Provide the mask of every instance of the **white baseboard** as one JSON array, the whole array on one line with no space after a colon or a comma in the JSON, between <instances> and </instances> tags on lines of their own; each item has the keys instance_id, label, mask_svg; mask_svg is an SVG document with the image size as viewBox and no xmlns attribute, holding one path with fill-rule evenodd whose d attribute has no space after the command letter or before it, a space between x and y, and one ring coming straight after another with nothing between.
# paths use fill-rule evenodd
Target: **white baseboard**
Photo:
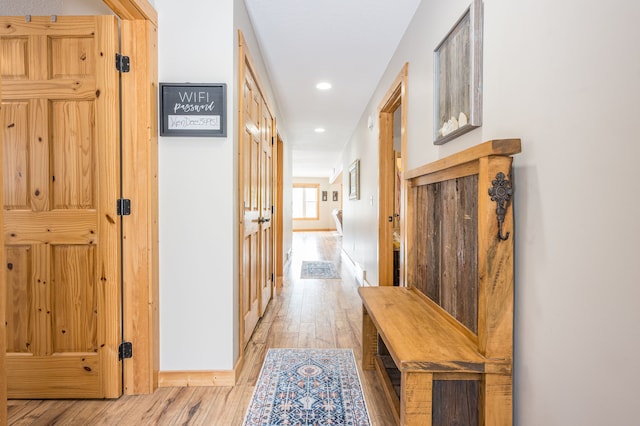
<instances>
[{"instance_id":1,"label":"white baseboard","mask_svg":"<svg viewBox=\"0 0 640 426\"><path fill-rule=\"evenodd\" d=\"M220 386L234 386L236 373L233 371L160 371L158 375L158 387L189 387Z\"/></svg>"},{"instance_id":2,"label":"white baseboard","mask_svg":"<svg viewBox=\"0 0 640 426\"><path fill-rule=\"evenodd\" d=\"M342 252L344 256L348 259L354 273L356 281L359 286L370 286L370 285L366 278L366 272L359 263L355 262L348 254L343 248Z\"/></svg>"}]
</instances>

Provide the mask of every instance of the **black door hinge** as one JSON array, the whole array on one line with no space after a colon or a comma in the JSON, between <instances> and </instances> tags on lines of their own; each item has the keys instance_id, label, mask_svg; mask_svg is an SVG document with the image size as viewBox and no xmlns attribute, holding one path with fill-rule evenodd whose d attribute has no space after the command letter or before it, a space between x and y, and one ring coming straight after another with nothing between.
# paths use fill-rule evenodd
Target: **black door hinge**
<instances>
[{"instance_id":1,"label":"black door hinge","mask_svg":"<svg viewBox=\"0 0 640 426\"><path fill-rule=\"evenodd\" d=\"M274 282L274 275L272 272L271 277L271 281Z\"/></svg>"},{"instance_id":2,"label":"black door hinge","mask_svg":"<svg viewBox=\"0 0 640 426\"><path fill-rule=\"evenodd\" d=\"M131 201L128 199L118 199L117 202L117 215L120 216L130 215L131 213Z\"/></svg>"},{"instance_id":3,"label":"black door hinge","mask_svg":"<svg viewBox=\"0 0 640 426\"><path fill-rule=\"evenodd\" d=\"M119 358L119 360L128 359L128 358L132 358L132 343L130 342L124 342L120 344L118 352Z\"/></svg>"},{"instance_id":4,"label":"black door hinge","mask_svg":"<svg viewBox=\"0 0 640 426\"><path fill-rule=\"evenodd\" d=\"M274 207L272 204L271 209L271 214L274 214Z\"/></svg>"},{"instance_id":5,"label":"black door hinge","mask_svg":"<svg viewBox=\"0 0 640 426\"><path fill-rule=\"evenodd\" d=\"M130 58L127 56L122 55L118 53L116 53L116 69L121 72L125 72L125 73L130 71Z\"/></svg>"},{"instance_id":6,"label":"black door hinge","mask_svg":"<svg viewBox=\"0 0 640 426\"><path fill-rule=\"evenodd\" d=\"M275 142L274 141L274 137L270 138L273 139L271 141L273 146Z\"/></svg>"}]
</instances>

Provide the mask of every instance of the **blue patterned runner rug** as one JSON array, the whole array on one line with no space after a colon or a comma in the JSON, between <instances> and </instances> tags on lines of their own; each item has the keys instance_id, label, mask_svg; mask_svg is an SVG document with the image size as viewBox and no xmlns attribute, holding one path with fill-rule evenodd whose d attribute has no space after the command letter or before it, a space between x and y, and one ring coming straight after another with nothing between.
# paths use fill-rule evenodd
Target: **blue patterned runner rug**
<instances>
[{"instance_id":1,"label":"blue patterned runner rug","mask_svg":"<svg viewBox=\"0 0 640 426\"><path fill-rule=\"evenodd\" d=\"M338 425L371 426L352 349L269 349L266 356L250 405L247 411L243 425L296 425L303 426Z\"/></svg>"},{"instance_id":2,"label":"blue patterned runner rug","mask_svg":"<svg viewBox=\"0 0 640 426\"><path fill-rule=\"evenodd\" d=\"M335 266L333 262L325 261L302 261L301 268L301 279L339 279L340 275Z\"/></svg>"}]
</instances>

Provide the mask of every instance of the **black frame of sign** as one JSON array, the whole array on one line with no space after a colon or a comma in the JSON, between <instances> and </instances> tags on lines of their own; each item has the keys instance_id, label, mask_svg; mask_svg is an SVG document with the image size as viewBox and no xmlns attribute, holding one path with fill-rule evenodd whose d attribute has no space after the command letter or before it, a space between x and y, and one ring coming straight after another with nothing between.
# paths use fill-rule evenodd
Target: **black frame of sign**
<instances>
[{"instance_id":1,"label":"black frame of sign","mask_svg":"<svg viewBox=\"0 0 640 426\"><path fill-rule=\"evenodd\" d=\"M159 132L161 136L217 137L227 137L226 88L226 83L159 83L160 106L161 110Z\"/></svg>"}]
</instances>

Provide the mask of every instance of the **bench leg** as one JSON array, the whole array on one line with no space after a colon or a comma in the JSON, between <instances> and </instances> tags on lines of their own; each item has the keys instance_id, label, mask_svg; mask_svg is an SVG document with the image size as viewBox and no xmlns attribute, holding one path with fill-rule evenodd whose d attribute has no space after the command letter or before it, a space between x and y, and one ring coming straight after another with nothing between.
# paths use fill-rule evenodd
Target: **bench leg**
<instances>
[{"instance_id":1,"label":"bench leg","mask_svg":"<svg viewBox=\"0 0 640 426\"><path fill-rule=\"evenodd\" d=\"M481 408L481 423L487 426L508 426L512 425L512 377L509 375L489 374L485 374L481 383L481 397L484 402L480 404Z\"/></svg>"},{"instance_id":2,"label":"bench leg","mask_svg":"<svg viewBox=\"0 0 640 426\"><path fill-rule=\"evenodd\" d=\"M408 372L406 371L402 373L401 383L400 412L400 424L404 426L416 425L423 426L432 426L432 404L433 374L422 372Z\"/></svg>"},{"instance_id":3,"label":"bench leg","mask_svg":"<svg viewBox=\"0 0 640 426\"><path fill-rule=\"evenodd\" d=\"M375 367L375 357L377 350L377 331L374 324L363 305L363 315L362 319L363 323L362 332L362 370L373 370Z\"/></svg>"}]
</instances>

